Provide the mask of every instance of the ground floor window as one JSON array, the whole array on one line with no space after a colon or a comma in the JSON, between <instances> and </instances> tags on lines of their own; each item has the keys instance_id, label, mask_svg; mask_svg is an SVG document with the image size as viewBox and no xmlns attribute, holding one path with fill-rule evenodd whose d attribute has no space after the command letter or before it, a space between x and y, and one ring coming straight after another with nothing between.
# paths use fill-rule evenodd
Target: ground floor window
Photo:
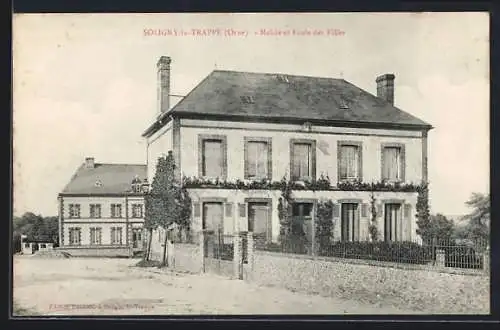
<instances>
[{"instance_id":1,"label":"ground floor window","mask_svg":"<svg viewBox=\"0 0 500 330\"><path fill-rule=\"evenodd\" d=\"M272 228L271 217L270 213L271 207L270 203L266 202L249 202L248 205L248 231L253 233L254 238L257 244L262 243L270 242L272 238Z\"/></svg>"},{"instance_id":2,"label":"ground floor window","mask_svg":"<svg viewBox=\"0 0 500 330\"><path fill-rule=\"evenodd\" d=\"M111 230L111 244L114 245L121 245L122 243L122 228L120 227L112 227Z\"/></svg>"},{"instance_id":3,"label":"ground floor window","mask_svg":"<svg viewBox=\"0 0 500 330\"><path fill-rule=\"evenodd\" d=\"M97 227L93 228L90 228L90 244L93 245L100 245L102 242L102 232L101 228Z\"/></svg>"},{"instance_id":4,"label":"ground floor window","mask_svg":"<svg viewBox=\"0 0 500 330\"><path fill-rule=\"evenodd\" d=\"M359 239L359 208L357 203L341 203L341 239L343 242L358 241Z\"/></svg>"},{"instance_id":5,"label":"ground floor window","mask_svg":"<svg viewBox=\"0 0 500 330\"><path fill-rule=\"evenodd\" d=\"M403 241L403 223L401 208L402 210L401 204L397 203L387 203L385 205L384 228L384 238L386 242L393 241Z\"/></svg>"},{"instance_id":6,"label":"ground floor window","mask_svg":"<svg viewBox=\"0 0 500 330\"><path fill-rule=\"evenodd\" d=\"M69 244L72 245L80 245L81 243L81 229L79 228L69 228Z\"/></svg>"}]
</instances>

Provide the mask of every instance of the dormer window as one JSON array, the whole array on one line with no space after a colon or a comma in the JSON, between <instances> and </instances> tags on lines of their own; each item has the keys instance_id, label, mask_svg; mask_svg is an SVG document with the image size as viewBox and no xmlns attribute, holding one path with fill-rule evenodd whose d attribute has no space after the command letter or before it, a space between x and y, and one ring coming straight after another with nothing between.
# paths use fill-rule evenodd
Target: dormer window
<instances>
[{"instance_id":1,"label":"dormer window","mask_svg":"<svg viewBox=\"0 0 500 330\"><path fill-rule=\"evenodd\" d=\"M340 97L340 100L339 105L340 109L349 109L349 105L347 101L346 101L344 97Z\"/></svg>"},{"instance_id":2,"label":"dormer window","mask_svg":"<svg viewBox=\"0 0 500 330\"><path fill-rule=\"evenodd\" d=\"M99 180L98 179L95 183L95 187L102 187L102 182Z\"/></svg>"},{"instance_id":3,"label":"dormer window","mask_svg":"<svg viewBox=\"0 0 500 330\"><path fill-rule=\"evenodd\" d=\"M242 103L249 104L254 104L255 102L254 98L252 97L254 96L241 96L240 98Z\"/></svg>"}]
</instances>

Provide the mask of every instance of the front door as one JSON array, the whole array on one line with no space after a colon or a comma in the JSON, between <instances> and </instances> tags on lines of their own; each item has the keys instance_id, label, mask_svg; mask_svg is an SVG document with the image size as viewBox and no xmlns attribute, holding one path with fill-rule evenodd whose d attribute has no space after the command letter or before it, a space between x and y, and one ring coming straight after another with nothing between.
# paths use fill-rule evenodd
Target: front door
<instances>
[{"instance_id":1,"label":"front door","mask_svg":"<svg viewBox=\"0 0 500 330\"><path fill-rule=\"evenodd\" d=\"M248 204L248 231L252 232L256 247L257 248L263 246L267 243L271 241L272 234L271 229L271 225L269 215L269 207L268 203L264 202L252 202Z\"/></svg>"},{"instance_id":2,"label":"front door","mask_svg":"<svg viewBox=\"0 0 500 330\"><path fill-rule=\"evenodd\" d=\"M143 229L133 229L132 238L132 242L134 250L135 249L142 250L143 245L142 230Z\"/></svg>"},{"instance_id":3,"label":"front door","mask_svg":"<svg viewBox=\"0 0 500 330\"><path fill-rule=\"evenodd\" d=\"M403 232L402 227L401 208L401 204L393 203L386 203L385 206L384 229L384 237L385 241L401 241L403 237L402 238Z\"/></svg>"}]
</instances>

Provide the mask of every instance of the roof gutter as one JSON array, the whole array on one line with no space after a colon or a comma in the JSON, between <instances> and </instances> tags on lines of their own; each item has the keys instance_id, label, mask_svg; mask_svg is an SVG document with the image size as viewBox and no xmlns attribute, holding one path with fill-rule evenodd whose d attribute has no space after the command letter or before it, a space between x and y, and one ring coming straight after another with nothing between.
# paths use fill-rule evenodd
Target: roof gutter
<instances>
[{"instance_id":1,"label":"roof gutter","mask_svg":"<svg viewBox=\"0 0 500 330\"><path fill-rule=\"evenodd\" d=\"M169 122L173 119L172 113L173 112L169 111L162 114L145 130L141 136L147 138L151 136Z\"/></svg>"}]
</instances>

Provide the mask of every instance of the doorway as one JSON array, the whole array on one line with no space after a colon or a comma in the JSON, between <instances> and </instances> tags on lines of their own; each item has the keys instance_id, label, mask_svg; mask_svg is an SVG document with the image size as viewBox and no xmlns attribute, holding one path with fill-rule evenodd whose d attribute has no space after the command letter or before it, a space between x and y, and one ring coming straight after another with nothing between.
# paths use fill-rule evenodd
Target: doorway
<instances>
[{"instance_id":1,"label":"doorway","mask_svg":"<svg viewBox=\"0 0 500 330\"><path fill-rule=\"evenodd\" d=\"M346 242L351 242L359 240L359 212L357 203L341 203L341 241Z\"/></svg>"},{"instance_id":2,"label":"doorway","mask_svg":"<svg viewBox=\"0 0 500 330\"><path fill-rule=\"evenodd\" d=\"M313 227L313 222L312 220L314 203L293 203L292 208L292 221L291 228L292 252L297 253L308 253L312 252Z\"/></svg>"},{"instance_id":3,"label":"doorway","mask_svg":"<svg viewBox=\"0 0 500 330\"><path fill-rule=\"evenodd\" d=\"M202 223L204 231L204 271L220 275L229 276L233 275L233 239L232 235L224 235L224 211L222 202L205 202L203 205Z\"/></svg>"},{"instance_id":4,"label":"doorway","mask_svg":"<svg viewBox=\"0 0 500 330\"><path fill-rule=\"evenodd\" d=\"M248 231L252 232L255 243L255 246L257 249L271 242L272 238L272 231L270 211L271 209L270 203L266 202L248 202Z\"/></svg>"},{"instance_id":5,"label":"doorway","mask_svg":"<svg viewBox=\"0 0 500 330\"><path fill-rule=\"evenodd\" d=\"M384 229L384 238L386 242L391 242L402 241L403 235L402 225L401 204L397 203L386 203L385 206Z\"/></svg>"},{"instance_id":6,"label":"doorway","mask_svg":"<svg viewBox=\"0 0 500 330\"><path fill-rule=\"evenodd\" d=\"M142 229L133 229L132 236L132 244L134 249L142 250L143 246L143 244Z\"/></svg>"}]
</instances>

